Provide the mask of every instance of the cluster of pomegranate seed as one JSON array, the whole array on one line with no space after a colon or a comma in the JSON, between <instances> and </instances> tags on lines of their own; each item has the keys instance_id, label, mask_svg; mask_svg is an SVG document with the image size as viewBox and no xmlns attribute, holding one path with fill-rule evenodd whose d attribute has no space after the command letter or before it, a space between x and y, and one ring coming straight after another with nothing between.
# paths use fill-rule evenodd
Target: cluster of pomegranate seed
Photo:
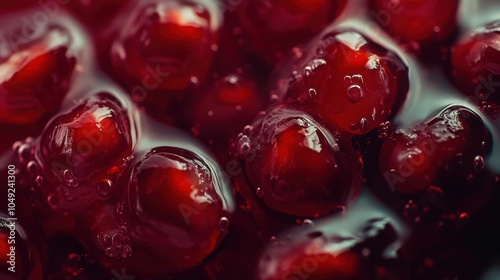
<instances>
[{"instance_id":1,"label":"cluster of pomegranate seed","mask_svg":"<svg viewBox=\"0 0 500 280\"><path fill-rule=\"evenodd\" d=\"M421 0L145 0L24 0L0 2L0 155L0 171L6 179L0 188L0 279L47 280L169 279L178 280L304 280L499 279L500 235L500 169L498 140L500 124L500 18L493 13L500 11L497 1Z\"/></svg>"}]
</instances>

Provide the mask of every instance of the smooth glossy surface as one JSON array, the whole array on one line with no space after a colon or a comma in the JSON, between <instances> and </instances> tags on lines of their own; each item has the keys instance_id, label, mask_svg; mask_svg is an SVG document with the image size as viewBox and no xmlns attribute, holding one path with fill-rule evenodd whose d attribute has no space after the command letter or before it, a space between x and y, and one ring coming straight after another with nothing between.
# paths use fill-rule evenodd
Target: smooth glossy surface
<instances>
[{"instance_id":1,"label":"smooth glossy surface","mask_svg":"<svg viewBox=\"0 0 500 280\"><path fill-rule=\"evenodd\" d=\"M42 189L49 205L54 210L64 210L71 209L80 212L95 199L101 199L102 191L96 191L104 186L102 180L116 180L132 151L135 140L135 125L128 112L116 97L109 93L96 93L80 102L66 112L53 119L47 126L39 140L36 152L36 159L40 161L40 172L50 187ZM113 183L108 181L110 189Z\"/></svg>"},{"instance_id":2,"label":"smooth glossy surface","mask_svg":"<svg viewBox=\"0 0 500 280\"><path fill-rule=\"evenodd\" d=\"M69 89L76 62L76 57L72 50L72 37L67 29L59 25L47 26L42 27L40 31L25 39L17 33L15 28L0 35L10 39L4 44L0 43L0 123L9 124L30 124L38 121L44 116L55 113L58 109Z\"/></svg>"},{"instance_id":3,"label":"smooth glossy surface","mask_svg":"<svg viewBox=\"0 0 500 280\"><path fill-rule=\"evenodd\" d=\"M500 78L500 22L497 21L478 28L464 36L451 50L451 76L458 89L464 94L469 96L476 103L485 102L500 105L500 92L499 88Z\"/></svg>"},{"instance_id":4,"label":"smooth glossy surface","mask_svg":"<svg viewBox=\"0 0 500 280\"><path fill-rule=\"evenodd\" d=\"M248 135L241 136L239 142L240 156L247 158L246 172L250 187L256 194L269 208L285 214L303 217L323 216L333 212L342 210L351 203L358 193L361 180L361 163L359 154L353 150L349 142L349 136L336 132L329 132L310 117L302 112L277 108L256 122Z\"/></svg>"},{"instance_id":5,"label":"smooth glossy surface","mask_svg":"<svg viewBox=\"0 0 500 280\"><path fill-rule=\"evenodd\" d=\"M406 97L408 89L408 68L397 55L369 39L368 37L354 30L345 30L333 28L329 28L310 42L303 48L285 58L283 67L276 70L279 78L275 83L278 87L275 92L279 96L284 95L284 102L290 106L299 108L316 117L329 128L355 134L363 134L370 131L388 119L390 115L398 110L401 103Z\"/></svg>"},{"instance_id":6,"label":"smooth glossy surface","mask_svg":"<svg viewBox=\"0 0 500 280\"><path fill-rule=\"evenodd\" d=\"M193 267L203 261L218 245L227 232L233 202L231 198L224 195L228 186L209 164L198 155L190 151L169 147L160 147L154 149L139 159L132 171L129 187L126 191L127 204L126 212L130 213L132 221L130 231L131 240L139 251L148 252L151 258L158 258L164 261L166 271L173 271Z\"/></svg>"}]
</instances>

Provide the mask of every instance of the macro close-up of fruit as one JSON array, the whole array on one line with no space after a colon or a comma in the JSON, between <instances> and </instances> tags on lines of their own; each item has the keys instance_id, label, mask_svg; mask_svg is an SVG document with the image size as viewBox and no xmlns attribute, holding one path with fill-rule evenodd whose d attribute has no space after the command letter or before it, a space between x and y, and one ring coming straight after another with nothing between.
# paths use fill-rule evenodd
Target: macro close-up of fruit
<instances>
[{"instance_id":1,"label":"macro close-up of fruit","mask_svg":"<svg viewBox=\"0 0 500 280\"><path fill-rule=\"evenodd\" d=\"M0 6L0 174L0 280L500 280L500 55L500 2L496 0L46 0L2 0Z\"/></svg>"}]
</instances>

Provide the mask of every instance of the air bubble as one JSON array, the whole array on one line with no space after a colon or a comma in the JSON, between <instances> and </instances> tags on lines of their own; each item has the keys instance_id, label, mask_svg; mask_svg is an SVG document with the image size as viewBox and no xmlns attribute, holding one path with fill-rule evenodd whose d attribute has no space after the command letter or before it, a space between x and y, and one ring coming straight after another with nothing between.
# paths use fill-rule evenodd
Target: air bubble
<instances>
[{"instance_id":1,"label":"air bubble","mask_svg":"<svg viewBox=\"0 0 500 280\"><path fill-rule=\"evenodd\" d=\"M39 187L43 185L44 179L42 176L38 175L35 179L35 181L37 185L38 187L39 185Z\"/></svg>"},{"instance_id":2,"label":"air bubble","mask_svg":"<svg viewBox=\"0 0 500 280\"><path fill-rule=\"evenodd\" d=\"M312 70L310 66L306 66L303 70L303 75L307 78L311 76L312 72Z\"/></svg>"},{"instance_id":3,"label":"air bubble","mask_svg":"<svg viewBox=\"0 0 500 280\"><path fill-rule=\"evenodd\" d=\"M358 85L352 85L347 88L347 95L349 102L353 103L357 103L363 98L364 94L362 88Z\"/></svg>"},{"instance_id":4,"label":"air bubble","mask_svg":"<svg viewBox=\"0 0 500 280\"><path fill-rule=\"evenodd\" d=\"M12 151L16 152L16 153L18 152L20 147L21 147L23 143L20 141L15 141L17 142L13 143L12 147Z\"/></svg>"},{"instance_id":5,"label":"air bubble","mask_svg":"<svg viewBox=\"0 0 500 280\"><path fill-rule=\"evenodd\" d=\"M23 162L27 161L30 157L31 153L31 149L29 145L25 144L22 144L19 148L18 152L18 156L21 162Z\"/></svg>"},{"instance_id":6,"label":"air bubble","mask_svg":"<svg viewBox=\"0 0 500 280\"><path fill-rule=\"evenodd\" d=\"M359 123L359 130L363 133L367 132L368 128L368 120L367 122L366 118L361 118L360 122Z\"/></svg>"},{"instance_id":7,"label":"air bubble","mask_svg":"<svg viewBox=\"0 0 500 280\"><path fill-rule=\"evenodd\" d=\"M97 190L98 194L104 197L109 195L111 193L113 186L113 184L111 180L109 179L104 179L97 184Z\"/></svg>"},{"instance_id":8,"label":"air bubble","mask_svg":"<svg viewBox=\"0 0 500 280\"><path fill-rule=\"evenodd\" d=\"M123 235L120 233L115 233L112 237L112 245L118 248L121 248L123 245Z\"/></svg>"},{"instance_id":9,"label":"air bubble","mask_svg":"<svg viewBox=\"0 0 500 280\"><path fill-rule=\"evenodd\" d=\"M47 202L52 209L56 209L60 202L58 195L54 194L50 194L47 198Z\"/></svg>"},{"instance_id":10,"label":"air bubble","mask_svg":"<svg viewBox=\"0 0 500 280\"><path fill-rule=\"evenodd\" d=\"M240 139L238 143L239 147L239 154L243 157L247 156L249 154L251 150L251 146L249 137L245 135L243 135Z\"/></svg>"},{"instance_id":11,"label":"air bubble","mask_svg":"<svg viewBox=\"0 0 500 280\"><path fill-rule=\"evenodd\" d=\"M120 203L119 202L116 206L115 211L118 215L123 215L124 209L124 205Z\"/></svg>"},{"instance_id":12,"label":"air bubble","mask_svg":"<svg viewBox=\"0 0 500 280\"><path fill-rule=\"evenodd\" d=\"M277 94L271 94L270 96L270 100L273 104L274 103L278 101L279 101L280 98L279 97Z\"/></svg>"},{"instance_id":13,"label":"air bubble","mask_svg":"<svg viewBox=\"0 0 500 280\"><path fill-rule=\"evenodd\" d=\"M122 258L126 259L127 258L131 257L132 253L132 249L130 245L125 245L123 248L122 254Z\"/></svg>"},{"instance_id":14,"label":"air bubble","mask_svg":"<svg viewBox=\"0 0 500 280\"><path fill-rule=\"evenodd\" d=\"M483 157L481 156L476 156L474 160L474 168L476 172L482 172L485 168L485 162Z\"/></svg>"},{"instance_id":15,"label":"air bubble","mask_svg":"<svg viewBox=\"0 0 500 280\"><path fill-rule=\"evenodd\" d=\"M27 169L29 173L29 174L33 175L37 175L36 174L38 170L38 165L35 161L31 160L33 161L29 161L29 163L27 165Z\"/></svg>"},{"instance_id":16,"label":"air bubble","mask_svg":"<svg viewBox=\"0 0 500 280\"><path fill-rule=\"evenodd\" d=\"M310 226L315 224L314 223L311 219L305 219L302 221L302 225L306 226Z\"/></svg>"},{"instance_id":17,"label":"air bubble","mask_svg":"<svg viewBox=\"0 0 500 280\"><path fill-rule=\"evenodd\" d=\"M67 186L73 186L74 182L75 184L75 179L71 171L67 169L63 171L63 178Z\"/></svg>"},{"instance_id":18,"label":"air bubble","mask_svg":"<svg viewBox=\"0 0 500 280\"><path fill-rule=\"evenodd\" d=\"M263 197L263 192L261 188L257 188L256 191L256 195L261 198Z\"/></svg>"},{"instance_id":19,"label":"air bubble","mask_svg":"<svg viewBox=\"0 0 500 280\"><path fill-rule=\"evenodd\" d=\"M390 121L386 121L386 122L380 124L379 126L378 137L380 140L384 140L388 138L392 130L392 124Z\"/></svg>"},{"instance_id":20,"label":"air bubble","mask_svg":"<svg viewBox=\"0 0 500 280\"><path fill-rule=\"evenodd\" d=\"M249 135L252 131L253 130L253 126L251 125L246 125L243 130L243 134L245 135Z\"/></svg>"},{"instance_id":21,"label":"air bubble","mask_svg":"<svg viewBox=\"0 0 500 280\"><path fill-rule=\"evenodd\" d=\"M309 97L314 98L317 94L316 90L314 88L310 88L308 92L309 93Z\"/></svg>"},{"instance_id":22,"label":"air bubble","mask_svg":"<svg viewBox=\"0 0 500 280\"><path fill-rule=\"evenodd\" d=\"M226 217L222 217L219 221L219 229L222 231L227 231L229 227L230 223L228 218Z\"/></svg>"},{"instance_id":23,"label":"air bubble","mask_svg":"<svg viewBox=\"0 0 500 280\"><path fill-rule=\"evenodd\" d=\"M114 247L107 247L105 250L105 255L111 258L115 258L117 255L116 251Z\"/></svg>"},{"instance_id":24,"label":"air bubble","mask_svg":"<svg viewBox=\"0 0 500 280\"><path fill-rule=\"evenodd\" d=\"M325 65L328 63L323 59L317 59L313 60L313 61L311 65L312 70L315 71L320 67Z\"/></svg>"}]
</instances>

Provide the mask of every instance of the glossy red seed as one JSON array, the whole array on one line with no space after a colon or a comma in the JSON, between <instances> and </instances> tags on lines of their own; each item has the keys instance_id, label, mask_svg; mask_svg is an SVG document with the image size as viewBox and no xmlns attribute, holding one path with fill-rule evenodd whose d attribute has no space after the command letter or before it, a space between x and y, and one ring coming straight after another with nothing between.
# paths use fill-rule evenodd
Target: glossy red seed
<instances>
[{"instance_id":1,"label":"glossy red seed","mask_svg":"<svg viewBox=\"0 0 500 280\"><path fill-rule=\"evenodd\" d=\"M0 55L0 123L13 124L31 124L50 114L57 111L71 84L71 79L76 63L76 57L70 48L73 40L68 30L59 26L51 26L43 29L42 35L32 38L28 41L19 39L0 47L5 55ZM16 38L11 31L0 35Z\"/></svg>"},{"instance_id":2,"label":"glossy red seed","mask_svg":"<svg viewBox=\"0 0 500 280\"><path fill-rule=\"evenodd\" d=\"M41 165L44 169L42 175L50 188L42 188L48 204L55 210L66 210L71 209L78 212L83 211L93 200L108 197L111 191L100 191L104 185L108 184L108 189L112 188L123 165L131 154L136 137L134 124L122 102L111 93L98 93L85 99L66 112L53 119L44 130L36 148L37 158L41 161Z\"/></svg>"},{"instance_id":3,"label":"glossy red seed","mask_svg":"<svg viewBox=\"0 0 500 280\"><path fill-rule=\"evenodd\" d=\"M218 43L218 35L222 20L219 8L213 1L195 2L177 1L167 1L163 0L145 4L138 5L132 13L111 49L111 56L113 67L113 73L121 82L126 84L133 97L141 96L141 101L145 99L151 104L158 105L166 104L177 97L179 92L184 92L192 86L202 82L207 74Z\"/></svg>"},{"instance_id":4,"label":"glossy red seed","mask_svg":"<svg viewBox=\"0 0 500 280\"><path fill-rule=\"evenodd\" d=\"M257 0L244 0L235 5L230 5L230 9L237 15L244 33L248 40L243 45L253 52L257 54L269 63L274 65L277 61L293 47L306 41L335 19L343 9L347 1L343 0L336 1L320 0L309 1L301 0L273 0L269 1Z\"/></svg>"},{"instance_id":5,"label":"glossy red seed","mask_svg":"<svg viewBox=\"0 0 500 280\"><path fill-rule=\"evenodd\" d=\"M445 109L435 116L432 116L427 120L406 131L400 131L384 142L380 154L380 169L388 184L396 191L404 193L414 193L422 191L435 184L443 181L448 183L438 185L444 189L452 192L459 192L458 186L468 181L468 177L484 170L484 158L489 152L491 148L491 137L480 116L467 108L459 106L453 106ZM478 168L478 164L483 167Z\"/></svg>"},{"instance_id":6,"label":"glossy red seed","mask_svg":"<svg viewBox=\"0 0 500 280\"><path fill-rule=\"evenodd\" d=\"M404 279L405 272L404 259L396 251L404 241L407 234L405 228L393 218L394 214L386 212L373 203L372 198L362 197L360 201L340 217L332 217L324 219L311 225L303 225L284 232L269 242L261 257L258 269L256 271L256 279L262 280L301 279L312 279L316 280L331 279L355 280L366 279ZM385 271L384 275L377 275L380 268Z\"/></svg>"},{"instance_id":7,"label":"glossy red seed","mask_svg":"<svg viewBox=\"0 0 500 280\"><path fill-rule=\"evenodd\" d=\"M0 279L24 279L31 280L42 279L44 274L42 270L42 264L40 258L39 252L36 245L19 222L14 220L14 221L7 219L12 217L2 213L0 216Z\"/></svg>"},{"instance_id":8,"label":"glossy red seed","mask_svg":"<svg viewBox=\"0 0 500 280\"><path fill-rule=\"evenodd\" d=\"M85 213L84 224L84 228L86 231L85 244L89 249L89 254L96 262L85 271L88 276L81 279L100 279L105 280L120 275L124 277L142 277L146 279L159 279L171 277L178 280L199 279L208 279L201 266L181 272L168 263L163 258L159 258L157 254L151 254L148 245L136 242L128 225L132 218L123 206L121 202L117 204L105 203L98 201L89 207ZM148 244L154 244L159 240L147 240Z\"/></svg>"},{"instance_id":9,"label":"glossy red seed","mask_svg":"<svg viewBox=\"0 0 500 280\"><path fill-rule=\"evenodd\" d=\"M132 250L147 253L151 258L162 260L164 264L161 268L164 272L169 272L183 270L198 265L211 253L215 250L228 231L230 214L233 210L233 201L228 189L227 183L223 176L209 160L184 149L168 147L161 147L154 149L139 159L135 165L132 172L129 185L126 191L126 211L132 219L129 230L132 243L137 245Z\"/></svg>"},{"instance_id":10,"label":"glossy red seed","mask_svg":"<svg viewBox=\"0 0 500 280\"><path fill-rule=\"evenodd\" d=\"M355 134L364 134L379 126L379 124L387 120L392 113L397 111L408 90L408 68L394 52L390 51L374 42L369 38L353 30L339 31L330 28L326 30L301 50L296 53L292 53L281 67L277 69L276 77L274 81L275 89L274 93L283 97L286 103L302 109L316 117L328 127Z\"/></svg>"},{"instance_id":11,"label":"glossy red seed","mask_svg":"<svg viewBox=\"0 0 500 280\"><path fill-rule=\"evenodd\" d=\"M448 38L457 27L457 13L460 0L403 0L399 1L387 0L370 0L370 15L389 33L398 39L406 43L424 43L424 44L440 42Z\"/></svg>"},{"instance_id":12,"label":"glossy red seed","mask_svg":"<svg viewBox=\"0 0 500 280\"><path fill-rule=\"evenodd\" d=\"M305 113L298 111L277 108L255 123L254 127L248 136L241 136L238 145L240 156L247 158L246 171L250 186L257 196L270 208L279 212L291 215L306 217L325 215L342 209L352 202L359 190L361 179L361 160L359 154L353 149L347 136L336 132L332 134L321 126Z\"/></svg>"},{"instance_id":13,"label":"glossy red seed","mask_svg":"<svg viewBox=\"0 0 500 280\"><path fill-rule=\"evenodd\" d=\"M452 49L451 54L451 75L454 82L459 90L470 97L471 101L475 104L479 104L484 101L498 105L500 105L500 48L497 43L500 38L500 22L496 21L479 28L463 37Z\"/></svg>"},{"instance_id":14,"label":"glossy red seed","mask_svg":"<svg viewBox=\"0 0 500 280\"><path fill-rule=\"evenodd\" d=\"M233 138L247 125L251 123L257 114L265 109L263 97L259 93L259 89L257 83L251 79L235 74L231 74L214 81L212 86L206 90L201 92L191 100L186 108L184 119L186 123L186 127L195 135L205 143L210 146L220 159L226 158L229 140Z\"/></svg>"}]
</instances>

